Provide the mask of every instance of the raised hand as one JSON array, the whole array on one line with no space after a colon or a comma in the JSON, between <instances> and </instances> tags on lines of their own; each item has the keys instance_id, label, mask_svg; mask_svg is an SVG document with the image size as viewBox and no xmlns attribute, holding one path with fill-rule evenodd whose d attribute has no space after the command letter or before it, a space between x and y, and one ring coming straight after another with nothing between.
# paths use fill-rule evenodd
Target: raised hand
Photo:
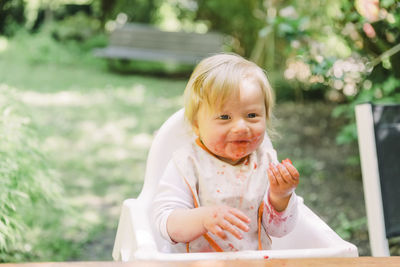
<instances>
[{"instance_id":1,"label":"raised hand","mask_svg":"<svg viewBox=\"0 0 400 267\"><path fill-rule=\"evenodd\" d=\"M267 171L270 184L269 198L271 203L277 211L281 211L286 208L292 193L298 185L300 175L296 168L294 167L289 159L287 159L277 164L270 163L269 169Z\"/></svg>"}]
</instances>

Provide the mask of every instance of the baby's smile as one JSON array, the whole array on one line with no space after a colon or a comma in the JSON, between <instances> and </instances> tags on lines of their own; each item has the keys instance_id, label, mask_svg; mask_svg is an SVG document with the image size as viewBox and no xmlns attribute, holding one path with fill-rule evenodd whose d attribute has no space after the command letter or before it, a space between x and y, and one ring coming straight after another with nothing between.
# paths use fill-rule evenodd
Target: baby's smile
<instances>
[{"instance_id":1,"label":"baby's smile","mask_svg":"<svg viewBox=\"0 0 400 267\"><path fill-rule=\"evenodd\" d=\"M250 140L232 140L234 141L230 141L230 143L236 144L240 144L238 145L242 144L246 144L250 143Z\"/></svg>"}]
</instances>

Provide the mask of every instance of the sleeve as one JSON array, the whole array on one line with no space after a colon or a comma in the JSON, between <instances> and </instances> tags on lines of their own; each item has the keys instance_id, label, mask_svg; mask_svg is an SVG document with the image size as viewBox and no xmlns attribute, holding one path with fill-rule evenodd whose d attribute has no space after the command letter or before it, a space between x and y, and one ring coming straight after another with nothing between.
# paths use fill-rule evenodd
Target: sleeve
<instances>
[{"instance_id":1,"label":"sleeve","mask_svg":"<svg viewBox=\"0 0 400 267\"><path fill-rule=\"evenodd\" d=\"M192 195L188 186L183 179L173 160L170 160L162 177L161 178L152 204L151 215L152 220L155 224L155 229L161 236L172 244L176 244L170 237L167 230L167 221L170 213L176 209L190 209L194 208L194 204Z\"/></svg>"},{"instance_id":2,"label":"sleeve","mask_svg":"<svg viewBox=\"0 0 400 267\"><path fill-rule=\"evenodd\" d=\"M287 234L292 231L297 221L298 215L298 200L294 191L291 196L287 207L284 211L280 212L276 211L272 205L269 200L269 189L264 199L264 203L265 203L262 221L264 227L269 235L276 237L281 237Z\"/></svg>"}]
</instances>

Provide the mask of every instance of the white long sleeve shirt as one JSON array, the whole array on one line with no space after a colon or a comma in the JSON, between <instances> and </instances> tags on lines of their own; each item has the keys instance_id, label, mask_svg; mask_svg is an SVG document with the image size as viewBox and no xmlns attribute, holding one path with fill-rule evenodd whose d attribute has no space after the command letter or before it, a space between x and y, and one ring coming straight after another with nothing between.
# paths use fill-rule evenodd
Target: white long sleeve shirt
<instances>
[{"instance_id":1,"label":"white long sleeve shirt","mask_svg":"<svg viewBox=\"0 0 400 267\"><path fill-rule=\"evenodd\" d=\"M153 203L152 215L156 230L160 233L163 238L174 244L167 231L167 222L169 214L176 209L195 209L194 198L202 206L225 205L239 209L250 218L249 232L243 233L243 239L239 240L228 233L228 240L223 240L214 235L208 233L224 251L253 250L258 249L258 207L264 202L264 211L262 217L262 226L261 237L263 249L268 249L272 246L268 235L278 237L284 236L292 230L297 220L297 198L294 191L287 207L283 212L277 212L270 203L268 196L269 186L267 171L270 162L277 163L276 151L264 143L259 148L249 155L248 159L241 164L234 166L220 160L195 143L184 147L175 152L162 177ZM190 243L190 251L200 252L213 251L202 236ZM177 245L173 251L186 252L185 246ZM193 197L191 190L196 193Z\"/></svg>"}]
</instances>

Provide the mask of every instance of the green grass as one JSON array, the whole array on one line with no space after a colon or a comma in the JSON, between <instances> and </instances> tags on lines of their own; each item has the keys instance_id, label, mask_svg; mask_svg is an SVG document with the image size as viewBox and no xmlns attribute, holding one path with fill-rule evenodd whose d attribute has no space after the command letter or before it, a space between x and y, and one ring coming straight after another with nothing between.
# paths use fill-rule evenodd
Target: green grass
<instances>
[{"instance_id":1,"label":"green grass","mask_svg":"<svg viewBox=\"0 0 400 267\"><path fill-rule=\"evenodd\" d=\"M62 183L66 198L72 214L65 216L59 213L47 213L48 221L47 229L33 229L26 234L35 238L42 237L31 250L31 256L20 260L48 261L53 260L111 260L111 252L121 205L124 199L136 197L141 190L147 153L155 130L159 128L163 121L181 106L181 96L186 80L138 76L139 75L122 75L108 71L105 62L73 49L67 45L63 46L42 35L32 36L23 34L8 42L8 49L0 53L0 84L16 91L16 95L31 118L40 140L40 149L47 156L49 164Z\"/></svg>"}]
</instances>

